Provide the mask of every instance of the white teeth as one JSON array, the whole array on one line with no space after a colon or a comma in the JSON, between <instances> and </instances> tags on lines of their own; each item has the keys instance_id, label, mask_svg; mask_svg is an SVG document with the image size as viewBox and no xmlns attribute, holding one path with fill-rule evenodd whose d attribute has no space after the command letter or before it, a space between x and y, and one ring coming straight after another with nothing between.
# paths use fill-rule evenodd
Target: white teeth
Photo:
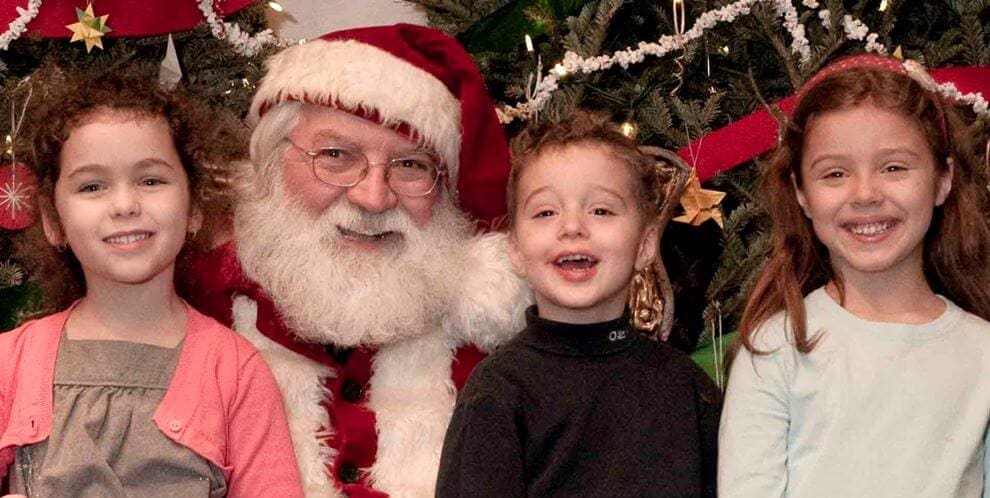
<instances>
[{"instance_id":1,"label":"white teeth","mask_svg":"<svg viewBox=\"0 0 990 498\"><path fill-rule=\"evenodd\" d=\"M579 261L587 261L591 262L596 261L589 256L585 255L576 254L574 255L569 255L561 257L556 260L556 263L559 264L566 262Z\"/></svg>"},{"instance_id":2,"label":"white teeth","mask_svg":"<svg viewBox=\"0 0 990 498\"><path fill-rule=\"evenodd\" d=\"M849 230L855 234L867 236L874 236L885 232L893 226L893 222L885 222L881 223L873 223L861 225L856 225L850 226Z\"/></svg>"},{"instance_id":3,"label":"white teeth","mask_svg":"<svg viewBox=\"0 0 990 498\"><path fill-rule=\"evenodd\" d=\"M338 227L341 234L347 237L361 238L374 239L384 239L392 233L391 231L380 232L376 233L368 234L353 230L345 229L341 227Z\"/></svg>"},{"instance_id":4,"label":"white teeth","mask_svg":"<svg viewBox=\"0 0 990 498\"><path fill-rule=\"evenodd\" d=\"M119 245L132 243L149 238L151 234L149 233L142 233L140 234L135 234L123 236L109 237L105 240L110 243Z\"/></svg>"}]
</instances>

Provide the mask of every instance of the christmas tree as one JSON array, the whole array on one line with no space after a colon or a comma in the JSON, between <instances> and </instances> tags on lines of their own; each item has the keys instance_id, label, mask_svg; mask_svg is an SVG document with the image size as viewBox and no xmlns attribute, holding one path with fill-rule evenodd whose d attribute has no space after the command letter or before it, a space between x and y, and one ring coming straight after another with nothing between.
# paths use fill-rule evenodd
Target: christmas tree
<instances>
[{"instance_id":1,"label":"christmas tree","mask_svg":"<svg viewBox=\"0 0 990 498\"><path fill-rule=\"evenodd\" d=\"M522 126L521 120L556 119L577 106L607 110L643 143L680 151L690 165L693 156L725 145L704 138L713 130L764 108L778 113L774 103L791 94L822 66L840 56L865 51L901 55L930 67L990 65L990 2L977 0L937 2L897 1L754 1L490 0L415 0L427 10L431 23L459 38L477 60L497 101L520 105L502 110L512 118L510 133ZM753 161L709 179L706 187L728 193L721 207L725 227L710 222L697 226L672 222L663 237L663 259L675 288L676 318L671 341L686 351L710 343L720 330L731 331L738 323L745 298L769 252L768 225L754 192L759 163ZM989 121L969 107L969 117L985 145Z\"/></svg>"}]
</instances>

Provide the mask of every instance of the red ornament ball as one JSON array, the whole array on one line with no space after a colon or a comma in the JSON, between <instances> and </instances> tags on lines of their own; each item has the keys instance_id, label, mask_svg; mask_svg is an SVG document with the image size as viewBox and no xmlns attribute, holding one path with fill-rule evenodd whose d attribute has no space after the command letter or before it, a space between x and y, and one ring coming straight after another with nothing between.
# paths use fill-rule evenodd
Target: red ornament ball
<instances>
[{"instance_id":1,"label":"red ornament ball","mask_svg":"<svg viewBox=\"0 0 990 498\"><path fill-rule=\"evenodd\" d=\"M18 230L30 226L34 220L34 208L32 199L37 187L37 179L31 169L21 163L0 165L0 228L11 230Z\"/></svg>"}]
</instances>

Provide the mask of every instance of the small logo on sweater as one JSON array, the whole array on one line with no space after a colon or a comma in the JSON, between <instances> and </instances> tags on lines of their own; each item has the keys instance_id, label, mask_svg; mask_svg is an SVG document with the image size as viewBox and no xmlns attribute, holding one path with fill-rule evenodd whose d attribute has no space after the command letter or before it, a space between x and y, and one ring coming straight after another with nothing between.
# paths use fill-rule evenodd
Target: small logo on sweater
<instances>
[{"instance_id":1,"label":"small logo on sweater","mask_svg":"<svg viewBox=\"0 0 990 498\"><path fill-rule=\"evenodd\" d=\"M609 332L609 340L613 342L625 339L627 334L627 331L623 329L615 330Z\"/></svg>"}]
</instances>

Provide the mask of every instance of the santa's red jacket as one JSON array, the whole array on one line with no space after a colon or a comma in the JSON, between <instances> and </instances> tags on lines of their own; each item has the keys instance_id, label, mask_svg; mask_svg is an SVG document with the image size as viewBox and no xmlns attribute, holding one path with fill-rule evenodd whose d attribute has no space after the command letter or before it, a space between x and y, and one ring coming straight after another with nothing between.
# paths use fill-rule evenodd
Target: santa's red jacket
<instances>
[{"instance_id":1,"label":"santa's red jacket","mask_svg":"<svg viewBox=\"0 0 990 498\"><path fill-rule=\"evenodd\" d=\"M437 330L394 343L347 349L299 341L284 324L275 303L260 286L246 278L241 270L233 241L192 259L183 276L183 289L191 301L203 312L228 325L253 343L267 360L281 388L303 482L308 497L337 497L432 496L443 438L457 392L486 351L490 350L520 330L523 310L529 303L528 290L511 271L505 256L503 234L488 234L472 240L470 272L465 275L462 291Z\"/></svg>"}]
</instances>

